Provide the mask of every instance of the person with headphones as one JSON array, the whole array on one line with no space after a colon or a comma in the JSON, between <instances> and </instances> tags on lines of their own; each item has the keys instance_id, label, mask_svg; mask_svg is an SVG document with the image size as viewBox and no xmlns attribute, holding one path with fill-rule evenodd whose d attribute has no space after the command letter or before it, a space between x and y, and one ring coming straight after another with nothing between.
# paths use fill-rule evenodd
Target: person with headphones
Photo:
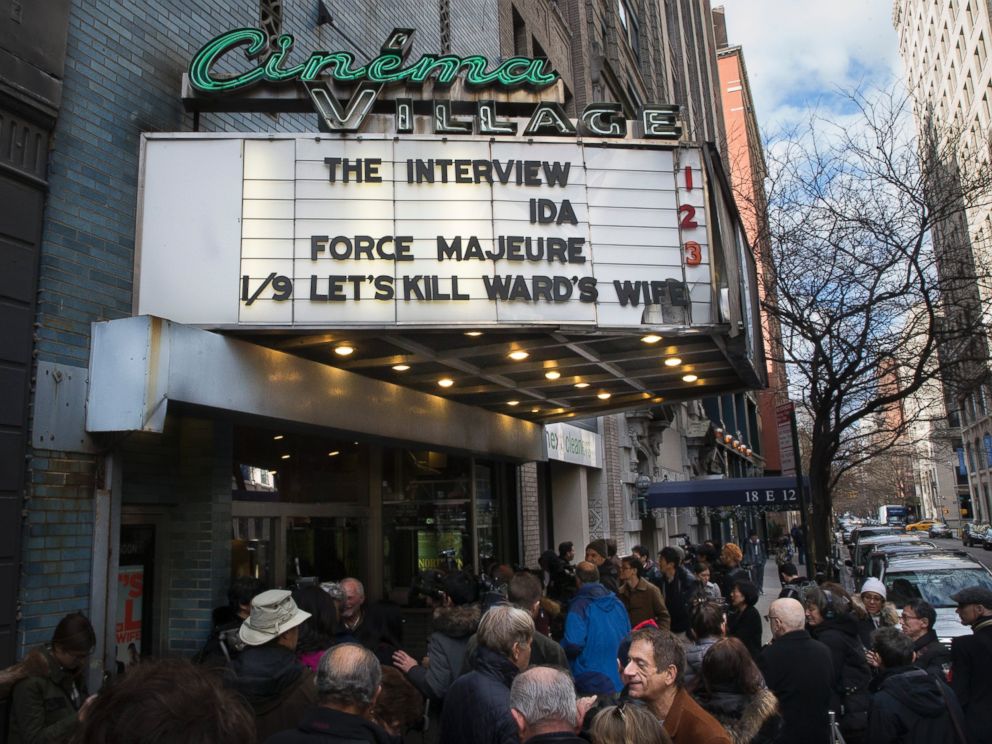
<instances>
[{"instance_id":1,"label":"person with headphones","mask_svg":"<svg viewBox=\"0 0 992 744\"><path fill-rule=\"evenodd\" d=\"M866 652L859 636L856 616L852 613L850 599L846 591L838 584L826 583L809 590L806 595L806 617L810 634L829 648L833 662L833 672L831 690L831 709L837 714L839 726L847 744L858 744L865 740L870 702L869 684L871 680L871 671L866 660Z\"/></svg>"}]
</instances>

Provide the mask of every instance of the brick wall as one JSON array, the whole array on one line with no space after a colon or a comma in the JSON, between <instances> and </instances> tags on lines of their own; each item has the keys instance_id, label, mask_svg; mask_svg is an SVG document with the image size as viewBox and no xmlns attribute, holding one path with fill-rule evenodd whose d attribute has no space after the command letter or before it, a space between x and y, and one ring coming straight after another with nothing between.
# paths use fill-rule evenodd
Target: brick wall
<instances>
[{"instance_id":1,"label":"brick wall","mask_svg":"<svg viewBox=\"0 0 992 744\"><path fill-rule=\"evenodd\" d=\"M37 307L36 353L40 359L83 367L88 365L91 322L131 315L132 305L135 219L140 133L148 131L191 131L193 117L183 112L179 96L181 76L195 50L212 37L231 28L258 25L258 6L250 0L141 0L73 0L70 13L62 111L52 139ZM57 621L69 610L88 610L94 458L35 450L30 457L33 477L27 499L19 595L19 655L39 640L46 640ZM435 51L439 43L438 7L435 2L356 3L349 0L325 0L338 27L373 55L393 26L417 27L413 55ZM190 509L192 531L177 526L174 535L200 534L191 546L197 571L226 572L230 523L224 519L223 493L231 489L217 481L210 500ZM494 58L499 56L496 2L456 2L451 14L452 49L456 53L480 52ZM284 0L283 30L297 37L297 50L349 48L347 42L329 26L316 28L317 4L311 0ZM279 115L203 114L199 125L202 131L314 131L315 115ZM192 616L177 618L178 649L194 646L192 635L202 632L205 605L218 599L198 574ZM183 489L172 499L186 502L193 492ZM202 475L209 465L198 460Z\"/></svg>"},{"instance_id":2,"label":"brick wall","mask_svg":"<svg viewBox=\"0 0 992 744\"><path fill-rule=\"evenodd\" d=\"M30 472L30 497L22 542L22 572L20 588L22 615L17 631L19 654L24 650L48 641L59 619L68 613L88 610L91 553L93 542L92 502L95 478L94 463L91 458L55 453L47 453L34 458Z\"/></svg>"},{"instance_id":3,"label":"brick wall","mask_svg":"<svg viewBox=\"0 0 992 744\"><path fill-rule=\"evenodd\" d=\"M541 531L539 501L538 470L536 463L527 463L519 467L520 489L520 497L522 520L520 528L520 537L523 548L523 561L526 566L536 568L542 548L541 543Z\"/></svg>"}]
</instances>

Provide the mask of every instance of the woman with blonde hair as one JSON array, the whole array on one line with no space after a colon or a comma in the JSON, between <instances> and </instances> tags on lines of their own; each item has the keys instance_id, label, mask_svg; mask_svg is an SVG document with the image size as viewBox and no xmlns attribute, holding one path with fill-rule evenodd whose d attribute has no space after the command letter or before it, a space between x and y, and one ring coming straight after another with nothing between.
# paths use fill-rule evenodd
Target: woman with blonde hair
<instances>
[{"instance_id":1,"label":"woman with blonde hair","mask_svg":"<svg viewBox=\"0 0 992 744\"><path fill-rule=\"evenodd\" d=\"M593 720L590 733L593 744L673 744L659 721L644 705L638 703L622 702L618 705L605 708L598 713Z\"/></svg>"}]
</instances>

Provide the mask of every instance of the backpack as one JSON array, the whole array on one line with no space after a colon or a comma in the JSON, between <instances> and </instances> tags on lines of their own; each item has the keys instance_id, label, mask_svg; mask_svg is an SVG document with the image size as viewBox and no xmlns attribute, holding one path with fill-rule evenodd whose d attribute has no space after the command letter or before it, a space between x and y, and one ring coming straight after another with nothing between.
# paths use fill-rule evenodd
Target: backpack
<instances>
[{"instance_id":1,"label":"backpack","mask_svg":"<svg viewBox=\"0 0 992 744\"><path fill-rule=\"evenodd\" d=\"M797 600L803 604L805 601L805 596L808 589L816 586L816 582L809 579L804 579L799 581L786 584L782 587L779 598L792 598Z\"/></svg>"}]
</instances>

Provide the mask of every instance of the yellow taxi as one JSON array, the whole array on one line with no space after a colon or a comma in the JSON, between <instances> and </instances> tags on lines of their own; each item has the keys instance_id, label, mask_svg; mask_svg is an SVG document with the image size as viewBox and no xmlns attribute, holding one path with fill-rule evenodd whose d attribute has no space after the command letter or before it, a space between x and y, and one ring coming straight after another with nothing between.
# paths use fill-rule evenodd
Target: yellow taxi
<instances>
[{"instance_id":1,"label":"yellow taxi","mask_svg":"<svg viewBox=\"0 0 992 744\"><path fill-rule=\"evenodd\" d=\"M928 532L936 522L936 520L929 519L925 519L913 523L907 524L904 531L908 532L917 531Z\"/></svg>"}]
</instances>

